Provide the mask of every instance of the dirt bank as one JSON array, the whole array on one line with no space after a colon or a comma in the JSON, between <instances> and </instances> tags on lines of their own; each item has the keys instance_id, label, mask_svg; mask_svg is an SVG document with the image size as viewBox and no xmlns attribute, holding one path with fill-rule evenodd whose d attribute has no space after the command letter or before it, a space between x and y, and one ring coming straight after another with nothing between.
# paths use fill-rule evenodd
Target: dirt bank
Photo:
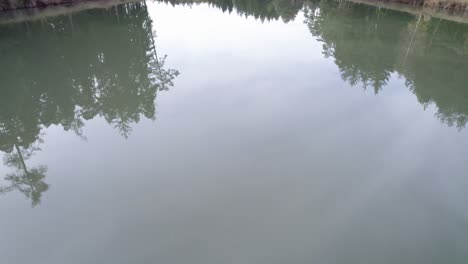
<instances>
[{"instance_id":1,"label":"dirt bank","mask_svg":"<svg viewBox=\"0 0 468 264\"><path fill-rule=\"evenodd\" d=\"M465 7L465 10L445 8L441 7L435 7L432 5L421 3L419 5L415 4L408 4L409 2L404 3L400 0L393 1L383 0L347 0L355 3L375 6L379 8L389 9L397 11L402 12L410 13L418 16L423 15L426 19L429 17L433 17L453 21L461 23L468 23L468 12ZM459 0L460 3L463 2L468 5L468 0Z\"/></svg>"},{"instance_id":2,"label":"dirt bank","mask_svg":"<svg viewBox=\"0 0 468 264\"><path fill-rule=\"evenodd\" d=\"M425 7L435 8L449 10L459 12L463 12L468 11L468 0L387 0L384 2L392 2L405 4L414 5Z\"/></svg>"}]
</instances>

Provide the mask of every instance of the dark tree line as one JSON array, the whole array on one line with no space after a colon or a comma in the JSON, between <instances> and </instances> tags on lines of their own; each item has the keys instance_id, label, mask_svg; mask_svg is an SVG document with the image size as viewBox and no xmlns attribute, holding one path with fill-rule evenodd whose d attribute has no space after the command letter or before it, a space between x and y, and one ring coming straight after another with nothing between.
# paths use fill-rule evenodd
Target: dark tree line
<instances>
[{"instance_id":1,"label":"dark tree line","mask_svg":"<svg viewBox=\"0 0 468 264\"><path fill-rule=\"evenodd\" d=\"M190 5L202 3L207 3L212 6L220 9L224 12L235 12L242 16L250 16L263 21L276 20L281 19L285 22L291 21L295 18L299 11L301 11L304 5L304 0L194 0L160 0L160 2L169 3L173 5Z\"/></svg>"}]
</instances>

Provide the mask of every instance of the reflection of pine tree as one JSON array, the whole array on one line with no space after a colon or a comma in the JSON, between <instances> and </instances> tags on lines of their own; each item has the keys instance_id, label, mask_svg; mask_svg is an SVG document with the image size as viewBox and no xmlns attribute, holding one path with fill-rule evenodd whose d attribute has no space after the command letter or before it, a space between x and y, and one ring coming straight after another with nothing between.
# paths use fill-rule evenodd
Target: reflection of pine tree
<instances>
[{"instance_id":1,"label":"reflection of pine tree","mask_svg":"<svg viewBox=\"0 0 468 264\"><path fill-rule=\"evenodd\" d=\"M173 79L178 75L177 71L163 68L165 57L157 59L151 20L148 15L147 6L142 2L118 6L113 10L90 10L73 15L73 26L68 17L57 17L48 19L48 23L32 22L2 26L0 36L0 51L6 55L0 62L2 84L0 102L0 149L10 153L15 143L26 148L35 141L42 128L52 125L60 125L66 130L71 130L83 137L84 121L101 116L120 131L122 135L129 136L131 124L139 121L142 116L151 119L155 118L155 99L158 91L169 89L173 84Z\"/></svg>"},{"instance_id":2,"label":"reflection of pine tree","mask_svg":"<svg viewBox=\"0 0 468 264\"><path fill-rule=\"evenodd\" d=\"M148 15L147 7L144 2L121 5L112 10L90 10L73 15L73 25L68 17L57 17L48 19L47 23L31 22L0 26L0 53L5 54L0 61L0 77L2 81L0 103L0 151L5 152L5 164L15 170L4 178L10 184L0 188L1 193L17 190L25 194L32 202L33 207L39 203L42 193L48 189L48 185L43 181L47 170L46 166L28 168L25 161L38 149L34 146L39 143L41 130L52 125L60 125L66 130L71 130L84 139L83 130L85 121L100 116L117 129L121 135L128 138L133 123L139 122L142 117L155 119L155 100L158 91L167 90L173 86L173 80L179 73L175 70L164 68L165 56L158 60L153 33L152 22Z\"/></svg>"},{"instance_id":3,"label":"reflection of pine tree","mask_svg":"<svg viewBox=\"0 0 468 264\"><path fill-rule=\"evenodd\" d=\"M194 3L201 3L199 2L207 3L222 10L224 12L228 12L230 13L235 10L240 16L252 16L263 21L268 20L276 20L281 18L284 22L288 22L294 19L298 13L303 7L305 0L204 0L200 1L186 0L173 1L175 0L161 0L161 2L169 3L173 5L190 5Z\"/></svg>"},{"instance_id":4,"label":"reflection of pine tree","mask_svg":"<svg viewBox=\"0 0 468 264\"><path fill-rule=\"evenodd\" d=\"M32 146L28 149L22 150L16 145L14 145L16 152L9 153L4 157L4 164L15 169L15 173L10 173L5 176L6 181L10 182L10 184L6 186L0 187L0 193L10 192L16 190L24 194L27 198L31 199L31 203L33 207L39 204L41 200L42 193L48 190L49 185L43 181L46 176L47 167L42 165L29 169L26 165L25 160L29 159L34 153L36 151L40 150L40 148L36 146Z\"/></svg>"},{"instance_id":5,"label":"reflection of pine tree","mask_svg":"<svg viewBox=\"0 0 468 264\"><path fill-rule=\"evenodd\" d=\"M396 51L395 46L399 39L395 37L402 30L410 17L392 11L382 10L367 6L351 4L345 2L321 1L314 4L309 4L305 10L306 24L313 35L317 37L323 43L324 55L328 57L333 57L341 72L342 79L354 86L360 82L364 88L372 87L376 94L387 85L390 75L394 70ZM390 32L395 34L388 34Z\"/></svg>"}]
</instances>

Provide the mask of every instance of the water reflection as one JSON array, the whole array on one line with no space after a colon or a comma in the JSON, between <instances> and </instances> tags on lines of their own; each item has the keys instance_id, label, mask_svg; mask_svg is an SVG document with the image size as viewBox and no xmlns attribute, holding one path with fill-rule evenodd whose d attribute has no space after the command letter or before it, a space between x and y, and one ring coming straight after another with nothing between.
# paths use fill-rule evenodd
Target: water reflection
<instances>
[{"instance_id":1,"label":"water reflection","mask_svg":"<svg viewBox=\"0 0 468 264\"><path fill-rule=\"evenodd\" d=\"M365 87L372 87L376 93L382 90L387 84L392 73L397 73L405 79L406 86L417 96L419 102L425 106L434 102L438 109L437 116L441 121L451 126L455 125L459 128L465 127L468 116L468 57L468 25L437 19L429 19L422 16L416 17L412 15L361 5L328 1L321 1L306 8L306 23L311 33L323 42L323 52L325 56L333 57L341 72L342 79L353 85L360 83Z\"/></svg>"},{"instance_id":2,"label":"water reflection","mask_svg":"<svg viewBox=\"0 0 468 264\"><path fill-rule=\"evenodd\" d=\"M165 57L157 58L154 34L146 5L142 2L121 5L109 10L98 9L36 22L27 22L2 26L1 31L0 51L2 55L0 77L2 81L0 103L0 150L5 153L4 163L15 171L5 177L7 184L0 188L0 192L20 191L32 200L33 207L40 202L41 195L49 187L44 181L48 169L45 165L29 168L26 163L33 153L38 151L42 130L52 125L58 125L83 137L82 129L86 121L101 116L126 138L130 133L132 124L143 118L155 119L155 100L157 92L171 87L178 71L164 68ZM463 128L468 120L468 25L340 1L262 0L208 0L202 1L227 12L235 12L244 16L252 16L263 21L280 19L285 22L293 20L302 12L305 18L304 23L312 35L322 43L324 56L332 58L341 73L341 78L350 85L373 89L376 94L386 87L392 75L397 74L405 79L406 85L424 107L434 103L437 108L437 118L448 125ZM183 0L179 1L161 1L175 5L200 3L200 1Z\"/></svg>"},{"instance_id":3,"label":"water reflection","mask_svg":"<svg viewBox=\"0 0 468 264\"><path fill-rule=\"evenodd\" d=\"M153 28L145 3L133 3L115 7L110 10L91 10L68 16L57 17L43 21L6 25L2 26L1 31L0 51L2 55L0 77L2 81L0 103L0 150L5 153L4 164L16 171L4 177L8 184L0 188L1 193L17 190L30 197L33 207L40 202L41 194L49 188L45 181L47 166L28 168L25 161L41 148L37 147L41 140L41 130L52 125L62 126L64 130L71 130L83 138L82 129L86 120L100 116L119 131L122 136L127 137L131 131L131 123L137 123L142 118L155 119L155 99L158 91L166 90L171 87L178 71L164 68L165 57L157 58Z\"/></svg>"},{"instance_id":4,"label":"water reflection","mask_svg":"<svg viewBox=\"0 0 468 264\"><path fill-rule=\"evenodd\" d=\"M0 187L0 194L1 194L13 191L18 191L24 194L27 198L31 199L31 203L33 207L39 204L41 200L42 193L49 189L49 185L43 181L46 176L47 168L45 165L40 165L29 169L25 162L37 151L40 150L39 146L33 145L27 149L20 149L19 145L14 145L14 151L5 154L4 159L5 165L15 170L11 173L10 173L5 176L5 180L10 183L8 185Z\"/></svg>"},{"instance_id":5,"label":"water reflection","mask_svg":"<svg viewBox=\"0 0 468 264\"><path fill-rule=\"evenodd\" d=\"M241 1L225 0L208 0L204 2L228 12L234 11L243 16L251 16L263 20L274 20L281 19L286 22L292 20L302 11L305 15L305 23L313 36L323 43L323 52L324 56L333 58L341 73L342 79L352 85L361 85L365 88L371 88L377 93L387 86L392 73L396 73L405 79L407 87L415 94L422 105L436 104L438 110L437 117L448 125L463 128L468 120L468 39L468 24L464 24L394 11L343 1L329 1L325 0L313 1L291 0L245 0ZM175 4L199 3L199 1L186 1L163 1Z\"/></svg>"},{"instance_id":6,"label":"water reflection","mask_svg":"<svg viewBox=\"0 0 468 264\"><path fill-rule=\"evenodd\" d=\"M214 7L221 9L224 12L232 12L235 10L240 16L252 16L263 21L282 19L284 22L288 22L296 18L297 14L303 9L306 4L306 2L302 0L206 0L202 1L184 0L179 1L177 0L160 0L159 2L169 3L173 5L187 5L199 3L207 3Z\"/></svg>"}]
</instances>

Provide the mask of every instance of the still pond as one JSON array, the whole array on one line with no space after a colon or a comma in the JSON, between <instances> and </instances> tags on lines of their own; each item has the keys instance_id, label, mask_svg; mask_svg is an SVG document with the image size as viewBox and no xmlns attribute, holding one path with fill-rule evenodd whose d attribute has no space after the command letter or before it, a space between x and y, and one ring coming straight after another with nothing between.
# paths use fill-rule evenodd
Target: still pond
<instances>
[{"instance_id":1,"label":"still pond","mask_svg":"<svg viewBox=\"0 0 468 264\"><path fill-rule=\"evenodd\" d=\"M308 264L388 264L467 263L468 249L468 24L409 14L344 1L258 0L186 0L130 3L106 9L92 9L58 16L0 25L0 149L3 160L0 167L0 261L9 264L126 264L130 263L199 264Z\"/></svg>"}]
</instances>

